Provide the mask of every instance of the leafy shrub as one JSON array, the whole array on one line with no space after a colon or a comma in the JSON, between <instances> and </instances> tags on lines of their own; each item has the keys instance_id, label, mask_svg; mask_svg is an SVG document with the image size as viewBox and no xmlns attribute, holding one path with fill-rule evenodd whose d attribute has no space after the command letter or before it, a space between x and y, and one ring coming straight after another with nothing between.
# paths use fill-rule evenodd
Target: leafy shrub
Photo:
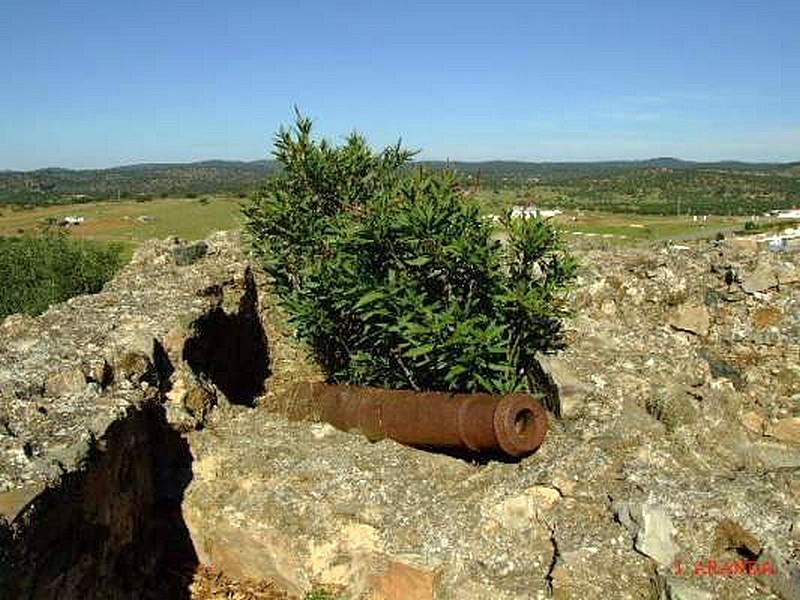
<instances>
[{"instance_id":1,"label":"leafy shrub","mask_svg":"<svg viewBox=\"0 0 800 600\"><path fill-rule=\"evenodd\" d=\"M454 175L402 169L413 155L398 144L374 154L362 137L354 134L340 147L312 140L312 122L298 115L295 129L278 131L274 155L283 168L245 209L248 232L254 249L273 279L300 337L308 341L332 381L365 385L433 390L505 392L529 388L527 376L535 353L554 349L560 342L563 291L574 275L574 261L567 255L555 229L545 220L504 219L507 243L498 242L494 226L481 217L478 205L460 193Z\"/></svg>"},{"instance_id":2,"label":"leafy shrub","mask_svg":"<svg viewBox=\"0 0 800 600\"><path fill-rule=\"evenodd\" d=\"M64 234L51 234L38 237L0 237L0 280L4 284L0 288L0 318L13 313L40 314L52 304L63 301L75 295L98 292L123 263L122 246L69 240Z\"/></svg>"},{"instance_id":3,"label":"leafy shrub","mask_svg":"<svg viewBox=\"0 0 800 600\"><path fill-rule=\"evenodd\" d=\"M336 600L338 597L323 589L314 589L306 594L302 600Z\"/></svg>"}]
</instances>

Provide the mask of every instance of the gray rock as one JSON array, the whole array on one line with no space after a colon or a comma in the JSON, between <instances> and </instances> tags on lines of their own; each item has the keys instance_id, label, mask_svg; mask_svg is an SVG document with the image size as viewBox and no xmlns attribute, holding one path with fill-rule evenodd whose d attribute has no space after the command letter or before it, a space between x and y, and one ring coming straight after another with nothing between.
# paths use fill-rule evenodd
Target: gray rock
<instances>
[{"instance_id":1,"label":"gray rock","mask_svg":"<svg viewBox=\"0 0 800 600\"><path fill-rule=\"evenodd\" d=\"M655 418L664 424L670 432L678 427L694 423L698 417L698 412L691 397L681 386L672 385L667 387L655 386L645 404L647 411Z\"/></svg>"},{"instance_id":2,"label":"gray rock","mask_svg":"<svg viewBox=\"0 0 800 600\"><path fill-rule=\"evenodd\" d=\"M777 272L777 277L778 281L781 286L800 283L800 267L789 265L782 265Z\"/></svg>"},{"instance_id":3,"label":"gray rock","mask_svg":"<svg viewBox=\"0 0 800 600\"><path fill-rule=\"evenodd\" d=\"M659 600L714 600L714 594L700 589L690 584L686 581L678 577L670 576L662 576L658 575L656 584Z\"/></svg>"},{"instance_id":4,"label":"gray rock","mask_svg":"<svg viewBox=\"0 0 800 600\"><path fill-rule=\"evenodd\" d=\"M171 252L175 263L180 266L184 266L192 264L206 256L209 250L209 246L207 242L203 241L199 241L191 244L180 244L171 248Z\"/></svg>"},{"instance_id":5,"label":"gray rock","mask_svg":"<svg viewBox=\"0 0 800 600\"><path fill-rule=\"evenodd\" d=\"M660 566L669 566L680 549L672 539L675 529L670 518L664 509L654 505L635 503L622 503L615 506L615 513L619 521L632 535L634 539L634 546L637 550L656 561Z\"/></svg>"},{"instance_id":6,"label":"gray rock","mask_svg":"<svg viewBox=\"0 0 800 600\"><path fill-rule=\"evenodd\" d=\"M75 297L35 318L8 318L0 326L0 547L0 596L17 597L111 598L174 597L174 591L161 593L152 577L166 550L157 529L165 524L153 510L167 498L179 498L188 477L175 464L188 459L176 433L167 427L161 385L167 377L174 367L190 368L155 352L154 341L216 308L216 304L197 294L212 284L241 297L242 292L228 282L248 266L234 234L214 235L216 255L193 266L175 269L168 244L156 241L142 243L127 266L97 294ZM190 402L195 413L210 409L200 396ZM135 576L120 577L120 565L135 565ZM257 314L248 324L260 324Z\"/></svg>"},{"instance_id":7,"label":"gray rock","mask_svg":"<svg viewBox=\"0 0 800 600\"><path fill-rule=\"evenodd\" d=\"M82 435L74 442L65 446L51 449L49 454L53 461L57 463L66 472L70 472L81 469L85 466L94 445L94 439L92 435L87 433Z\"/></svg>"},{"instance_id":8,"label":"gray rock","mask_svg":"<svg viewBox=\"0 0 800 600\"><path fill-rule=\"evenodd\" d=\"M557 416L568 418L574 416L576 412L586 397L593 390L590 386L581 381L568 364L554 356L546 356L541 354L536 356L539 373L534 374L534 384L544 395L544 405Z\"/></svg>"},{"instance_id":9,"label":"gray rock","mask_svg":"<svg viewBox=\"0 0 800 600\"><path fill-rule=\"evenodd\" d=\"M788 549L766 548L759 558L759 563L769 563L773 568L773 572L767 572L758 576L759 580L785 600L800 600L800 564L797 560L797 555L792 556L792 552Z\"/></svg>"},{"instance_id":10,"label":"gray rock","mask_svg":"<svg viewBox=\"0 0 800 600\"><path fill-rule=\"evenodd\" d=\"M764 442L755 442L749 449L750 457L754 460L756 464L768 471L800 469L800 450L780 443Z\"/></svg>"},{"instance_id":11,"label":"gray rock","mask_svg":"<svg viewBox=\"0 0 800 600\"><path fill-rule=\"evenodd\" d=\"M55 397L64 395L80 393L86 387L87 381L81 368L77 368L66 369L52 374L48 376L45 384L45 392L48 396Z\"/></svg>"},{"instance_id":12,"label":"gray rock","mask_svg":"<svg viewBox=\"0 0 800 600\"><path fill-rule=\"evenodd\" d=\"M774 268L766 265L760 265L756 270L748 274L743 278L742 285L742 289L746 292L750 294L758 292L764 292L772 288L777 287L778 281Z\"/></svg>"},{"instance_id":13,"label":"gray rock","mask_svg":"<svg viewBox=\"0 0 800 600\"><path fill-rule=\"evenodd\" d=\"M725 378L731 381L734 387L738 390L744 389L747 383L746 376L744 372L730 362L718 356L710 350L702 349L697 353L701 358L705 359L709 367L711 376L715 378Z\"/></svg>"}]
</instances>

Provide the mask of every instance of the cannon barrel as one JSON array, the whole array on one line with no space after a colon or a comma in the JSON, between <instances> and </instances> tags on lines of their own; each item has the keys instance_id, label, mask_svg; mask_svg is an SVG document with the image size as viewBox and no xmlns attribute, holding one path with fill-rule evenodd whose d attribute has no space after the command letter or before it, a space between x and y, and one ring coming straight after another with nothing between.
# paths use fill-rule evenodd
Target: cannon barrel
<instances>
[{"instance_id":1,"label":"cannon barrel","mask_svg":"<svg viewBox=\"0 0 800 600\"><path fill-rule=\"evenodd\" d=\"M344 431L357 430L371 439L389 438L410 446L455 451L468 451L485 454L503 453L512 457L526 456L536 450L543 441L548 427L546 410L529 394L514 394L498 396L483 393L457 394L403 390L391 390L354 386L311 383L305 394L309 394L317 417Z\"/></svg>"}]
</instances>

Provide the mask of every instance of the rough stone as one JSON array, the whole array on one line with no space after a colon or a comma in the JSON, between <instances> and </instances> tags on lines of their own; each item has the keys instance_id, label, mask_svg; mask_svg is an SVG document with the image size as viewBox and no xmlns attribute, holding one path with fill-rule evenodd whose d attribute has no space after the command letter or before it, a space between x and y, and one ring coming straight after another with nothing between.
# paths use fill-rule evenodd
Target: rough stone
<instances>
[{"instance_id":1,"label":"rough stone","mask_svg":"<svg viewBox=\"0 0 800 600\"><path fill-rule=\"evenodd\" d=\"M653 581L672 577L668 556L690 565L709 558L734 559L757 548L745 538L715 549L718 531L733 522L764 547L758 557L774 559L779 577L694 577L661 586L676 597L704 594L732 600L791 598L798 559L797 515L800 511L800 448L773 433L795 417L800 393L800 286L780 280L782 270L796 268L797 253L748 253L722 245L690 244L682 249L656 244L643 248L587 247L581 250L581 284L568 300L578 315L565 323L565 348L551 358L579 385L572 408L564 402L540 451L518 463L472 462L410 449L386 440L373 443L322 424L289 420L304 415L287 392L297 382L321 378L282 316L260 273L247 275L247 263L235 235L212 238L214 253L178 268L166 242L143 243L129 266L99 294L78 298L37 318L11 317L0 324L0 506L29 485L42 486L15 502L0 526L0 563L11 539L44 539L45 529L74 544L75 552L36 555L67 558L54 570L72 584L90 582L99 597L143 597L122 592L97 556L106 556L140 585L152 584L163 554L163 531L181 531L195 561L222 568L228 576L266 578L298 597L323 584L341 588L343 598L418 594L443 600L562 598L651 598ZM705 336L676 334L668 324L675 307L702 298L711 323ZM79 368L90 383L74 393L53 397L44 392L48 376ZM775 272L781 285L752 295L742 292L737 276L760 268ZM101 518L104 544L99 547L90 523L78 514L55 511L65 497L94 499L82 508ZM231 350L248 339L259 362L270 366L243 386L237 377L255 372ZM128 351L148 358L110 381L100 372L103 359L114 365ZM21 527L39 514L55 518L36 532ZM195 385L217 396L218 405L210 409L206 394L190 399ZM178 593L162 593L159 597L186 597L186 582ZM70 588L64 598L93 597ZM43 504L47 488L59 502ZM670 401L653 403L657 391ZM66 481L79 482L67 496ZM123 546L132 562L118 557ZM190 412L205 413L201 424ZM171 527L158 520L171 514ZM146 506L169 508L154 514Z\"/></svg>"},{"instance_id":2,"label":"rough stone","mask_svg":"<svg viewBox=\"0 0 800 600\"><path fill-rule=\"evenodd\" d=\"M752 318L753 326L759 329L766 329L777 325L781 322L783 315L779 309L772 307L762 307L754 311Z\"/></svg>"},{"instance_id":3,"label":"rough stone","mask_svg":"<svg viewBox=\"0 0 800 600\"><path fill-rule=\"evenodd\" d=\"M662 507L645 504L638 504L624 503L617 506L615 513L621 524L634 535L634 545L637 550L653 559L662 566L669 566L681 548L673 541L674 528L671 519Z\"/></svg>"},{"instance_id":4,"label":"rough stone","mask_svg":"<svg viewBox=\"0 0 800 600\"><path fill-rule=\"evenodd\" d=\"M114 378L119 381L126 381L137 383L144 381L151 381L155 378L154 368L149 357L144 353L137 351L125 351L119 357L114 360L112 368Z\"/></svg>"},{"instance_id":5,"label":"rough stone","mask_svg":"<svg viewBox=\"0 0 800 600\"><path fill-rule=\"evenodd\" d=\"M775 591L783 600L800 600L800 563L798 559L799 551L795 548L766 548L758 560L770 563L774 568L774 573L765 573L759 576L758 580L765 586Z\"/></svg>"},{"instance_id":6,"label":"rough stone","mask_svg":"<svg viewBox=\"0 0 800 600\"><path fill-rule=\"evenodd\" d=\"M800 269L796 265L784 264L779 267L777 271L777 277L778 281L781 286L800 283Z\"/></svg>"},{"instance_id":7,"label":"rough stone","mask_svg":"<svg viewBox=\"0 0 800 600\"><path fill-rule=\"evenodd\" d=\"M679 386L669 386L665 387L656 387L646 401L647 411L655 418L663 423L670 432L678 427L694 423L698 417L698 412L690 395Z\"/></svg>"},{"instance_id":8,"label":"rough stone","mask_svg":"<svg viewBox=\"0 0 800 600\"><path fill-rule=\"evenodd\" d=\"M755 411L750 411L741 417L742 424L750 431L759 435L763 435L766 427L766 418Z\"/></svg>"},{"instance_id":9,"label":"rough stone","mask_svg":"<svg viewBox=\"0 0 800 600\"><path fill-rule=\"evenodd\" d=\"M87 382L83 371L79 368L72 368L48 375L45 385L45 392L48 396L55 397L63 395L75 394L79 393L85 389Z\"/></svg>"},{"instance_id":10,"label":"rough stone","mask_svg":"<svg viewBox=\"0 0 800 600\"><path fill-rule=\"evenodd\" d=\"M715 532L714 549L717 553L727 550L732 550L752 556L758 556L762 550L762 544L752 533L748 531L739 523L729 519L725 519L717 525Z\"/></svg>"},{"instance_id":11,"label":"rough stone","mask_svg":"<svg viewBox=\"0 0 800 600\"><path fill-rule=\"evenodd\" d=\"M195 385L187 391L183 399L183 404L192 416L203 422L216 403L216 397L214 393L206 388L199 385Z\"/></svg>"},{"instance_id":12,"label":"rough stone","mask_svg":"<svg viewBox=\"0 0 800 600\"><path fill-rule=\"evenodd\" d=\"M713 593L699 589L686 581L677 577L669 576L663 577L663 583L658 586L659 600L715 600Z\"/></svg>"},{"instance_id":13,"label":"rough stone","mask_svg":"<svg viewBox=\"0 0 800 600\"><path fill-rule=\"evenodd\" d=\"M592 387L582 382L567 364L555 357L539 355L537 359L539 371L535 378L540 389L544 393L545 405L558 416L568 418L575 416L586 397L592 391Z\"/></svg>"},{"instance_id":14,"label":"rough stone","mask_svg":"<svg viewBox=\"0 0 800 600\"><path fill-rule=\"evenodd\" d=\"M757 240L750 238L745 237L743 238L730 238L726 240L726 244L737 250L741 250L754 253L758 251L758 244Z\"/></svg>"},{"instance_id":15,"label":"rough stone","mask_svg":"<svg viewBox=\"0 0 800 600\"><path fill-rule=\"evenodd\" d=\"M695 301L691 301L680 305L676 308L670 318L669 323L672 327L678 330L685 331L701 336L707 336L711 321L708 311L704 305Z\"/></svg>"},{"instance_id":16,"label":"rough stone","mask_svg":"<svg viewBox=\"0 0 800 600\"><path fill-rule=\"evenodd\" d=\"M209 246L207 242L203 241L192 243L178 243L171 248L171 253L176 265L181 266L186 266L194 263L207 255L209 251Z\"/></svg>"},{"instance_id":17,"label":"rough stone","mask_svg":"<svg viewBox=\"0 0 800 600\"><path fill-rule=\"evenodd\" d=\"M749 273L743 278L742 285L742 289L749 294L766 291L777 286L778 282L775 269L772 267L764 265L759 265L755 270Z\"/></svg>"},{"instance_id":18,"label":"rough stone","mask_svg":"<svg viewBox=\"0 0 800 600\"><path fill-rule=\"evenodd\" d=\"M768 471L783 470L793 470L800 469L800 450L788 447L784 444L769 442L761 442L753 444L750 448L751 456L755 465Z\"/></svg>"},{"instance_id":19,"label":"rough stone","mask_svg":"<svg viewBox=\"0 0 800 600\"><path fill-rule=\"evenodd\" d=\"M778 440L795 444L800 444L800 417L788 417L779 420L775 423L767 426L766 431L766 435L773 437Z\"/></svg>"},{"instance_id":20,"label":"rough stone","mask_svg":"<svg viewBox=\"0 0 800 600\"><path fill-rule=\"evenodd\" d=\"M147 242L138 249L128 266L98 294L71 299L34 318L10 315L0 326L0 552L0 595L14 597L81 599L102 598L185 597L187 581L173 570L175 559L197 562L180 515L179 501L190 475L188 446L166 423L164 405L171 406L165 395L172 372L192 369L179 356L169 359L159 342L170 329L186 328L217 305L195 294L215 282L227 293L232 272L244 273L247 265L235 236L225 234L214 237L221 251L199 269L190 266L179 270L166 259L170 247L162 242ZM205 398L193 391L188 403L195 412L209 410Z\"/></svg>"},{"instance_id":21,"label":"rough stone","mask_svg":"<svg viewBox=\"0 0 800 600\"><path fill-rule=\"evenodd\" d=\"M438 569L429 567L416 561L411 561L405 558L390 560L386 570L375 578L372 600L393 600L397 599L412 600L435 600L436 591L441 573Z\"/></svg>"}]
</instances>

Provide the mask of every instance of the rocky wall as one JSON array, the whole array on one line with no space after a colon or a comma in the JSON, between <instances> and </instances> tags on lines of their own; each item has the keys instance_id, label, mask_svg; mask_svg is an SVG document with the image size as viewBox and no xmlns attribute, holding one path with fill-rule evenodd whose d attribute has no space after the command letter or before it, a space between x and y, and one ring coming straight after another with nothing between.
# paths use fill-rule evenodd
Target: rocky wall
<instances>
[{"instance_id":1,"label":"rocky wall","mask_svg":"<svg viewBox=\"0 0 800 600\"><path fill-rule=\"evenodd\" d=\"M168 241L144 243L129 266L100 294L73 299L34 319L12 315L0 325L0 515L0 555L8 588L26 598L179 597L192 595L190 583L180 574L202 562L238 578L271 579L298 597L320 586L339 588L343 598L381 600L520 600L533 598L794 599L800 597L800 386L800 268L796 254L705 243L583 251L579 284L570 300L577 314L567 325L567 350L541 359L540 381L556 418L540 451L518 463L476 462L410 449L386 439L375 443L324 425L286 419L303 415L302 400L291 397L297 383L321 377L294 341L290 325L270 309L259 274L249 269L235 234L212 236L201 252Z\"/></svg>"},{"instance_id":2,"label":"rocky wall","mask_svg":"<svg viewBox=\"0 0 800 600\"><path fill-rule=\"evenodd\" d=\"M13 314L0 325L0 598L84 599L189 598L188 582L198 562L180 510L184 491L192 476L192 455L182 433L201 426L214 405L231 401L247 404L262 392L269 364L265 333L260 323L255 278L240 252L237 236L218 234L198 252L175 240L143 244L127 267L99 294L74 298L35 318ZM230 387L236 373L246 370L248 374L238 388Z\"/></svg>"}]
</instances>

